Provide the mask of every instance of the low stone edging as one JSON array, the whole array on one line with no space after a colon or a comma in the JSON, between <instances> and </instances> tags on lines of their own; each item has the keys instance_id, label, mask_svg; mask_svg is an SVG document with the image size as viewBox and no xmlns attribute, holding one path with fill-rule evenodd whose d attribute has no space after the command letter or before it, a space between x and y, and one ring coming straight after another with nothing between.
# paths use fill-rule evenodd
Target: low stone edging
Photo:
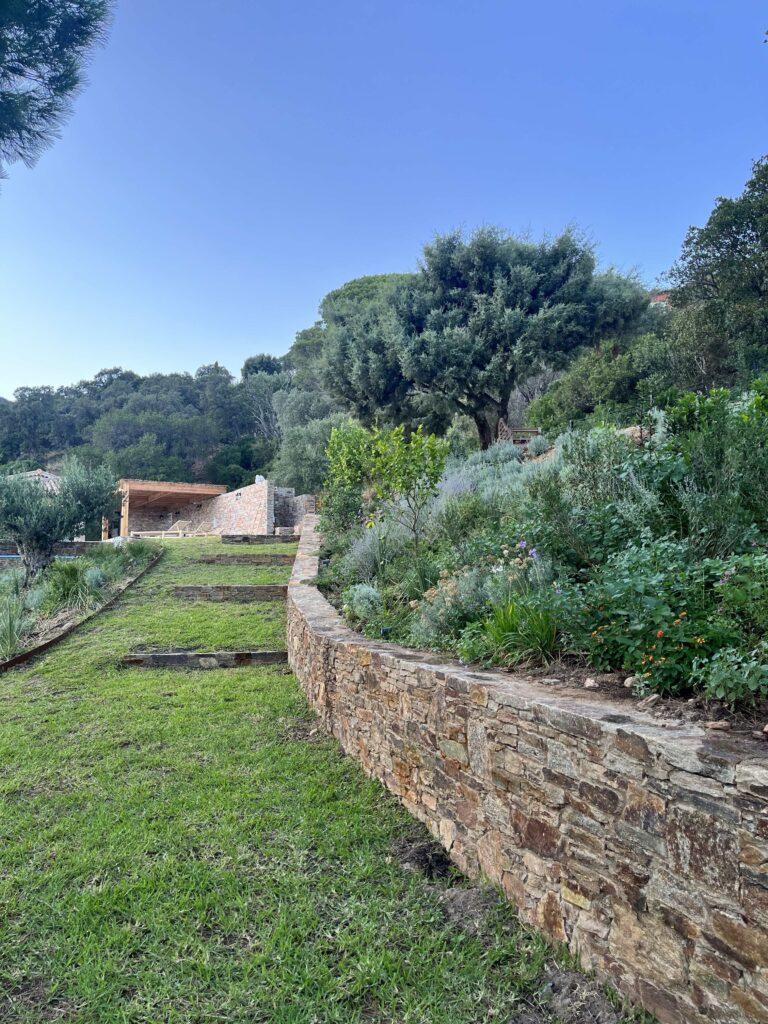
<instances>
[{"instance_id":1,"label":"low stone edging","mask_svg":"<svg viewBox=\"0 0 768 1024\"><path fill-rule=\"evenodd\" d=\"M287 660L287 651L261 651L174 652L135 652L120 659L120 666L124 668L146 668L201 669L205 670L243 667L268 664L285 664Z\"/></svg>"},{"instance_id":2,"label":"low stone edging","mask_svg":"<svg viewBox=\"0 0 768 1024\"><path fill-rule=\"evenodd\" d=\"M173 596L184 600L220 602L251 602L282 601L286 599L287 591L287 584L268 584L266 585L180 585L173 588Z\"/></svg>"},{"instance_id":3,"label":"low stone edging","mask_svg":"<svg viewBox=\"0 0 768 1024\"><path fill-rule=\"evenodd\" d=\"M59 633L45 641L4 661L0 661L0 674L19 666L41 655L96 617L114 606L124 593L160 562L165 553L162 549L152 561L133 577L129 579L101 606L77 621L66 627Z\"/></svg>"},{"instance_id":4,"label":"low stone edging","mask_svg":"<svg viewBox=\"0 0 768 1024\"><path fill-rule=\"evenodd\" d=\"M273 554L249 554L215 555L202 556L198 561L204 564L223 564L227 565L242 564L266 567L285 566L294 564L294 556L290 554Z\"/></svg>"},{"instance_id":5,"label":"low stone edging","mask_svg":"<svg viewBox=\"0 0 768 1024\"><path fill-rule=\"evenodd\" d=\"M222 544L263 544L288 543L294 543L299 539L297 534L291 534L287 535L279 534L272 534L268 535L222 535L221 540Z\"/></svg>"},{"instance_id":6,"label":"low stone edging","mask_svg":"<svg viewBox=\"0 0 768 1024\"><path fill-rule=\"evenodd\" d=\"M319 541L316 516L307 516L288 592L288 660L325 726L369 774L380 779L439 839L463 872L488 876L515 902L522 918L579 955L583 964L669 1024L768 1020L768 761L757 743L711 734L691 723L662 724L631 707L580 691L550 691L520 672L515 675L474 669L449 660L362 637L349 629L312 583L318 572Z\"/></svg>"}]
</instances>

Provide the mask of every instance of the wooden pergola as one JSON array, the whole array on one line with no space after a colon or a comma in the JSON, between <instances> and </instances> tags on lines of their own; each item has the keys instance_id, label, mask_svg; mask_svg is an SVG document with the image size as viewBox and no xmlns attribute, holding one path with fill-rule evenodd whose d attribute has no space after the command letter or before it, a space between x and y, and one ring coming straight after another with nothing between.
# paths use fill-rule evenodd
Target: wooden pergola
<instances>
[{"instance_id":1,"label":"wooden pergola","mask_svg":"<svg viewBox=\"0 0 768 1024\"><path fill-rule=\"evenodd\" d=\"M117 485L122 496L120 520L120 536L128 537L130 532L129 519L131 512L150 507L153 512L171 512L191 503L211 498L227 492L227 487L223 485L184 483L130 479L121 479ZM109 535L109 525L106 521L103 525L103 538L107 539Z\"/></svg>"}]
</instances>

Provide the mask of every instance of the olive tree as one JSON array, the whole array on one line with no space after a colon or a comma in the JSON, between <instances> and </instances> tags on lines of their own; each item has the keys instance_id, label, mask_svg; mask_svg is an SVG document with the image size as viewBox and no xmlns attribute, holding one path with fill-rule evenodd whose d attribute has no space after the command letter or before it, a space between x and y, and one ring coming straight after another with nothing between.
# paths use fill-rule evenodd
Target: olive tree
<instances>
[{"instance_id":1,"label":"olive tree","mask_svg":"<svg viewBox=\"0 0 768 1024\"><path fill-rule=\"evenodd\" d=\"M87 468L74 459L66 464L59 481L49 487L37 478L19 474L0 476L0 536L16 543L20 552L25 572L25 587L53 560L55 545L83 531L89 521L106 514L115 499L116 480L105 467Z\"/></svg>"}]
</instances>

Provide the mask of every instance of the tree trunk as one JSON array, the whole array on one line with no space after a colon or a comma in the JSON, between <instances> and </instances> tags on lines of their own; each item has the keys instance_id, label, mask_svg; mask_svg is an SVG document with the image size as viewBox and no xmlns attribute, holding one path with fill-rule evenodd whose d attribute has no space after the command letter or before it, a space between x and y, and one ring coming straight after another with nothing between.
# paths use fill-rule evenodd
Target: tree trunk
<instances>
[{"instance_id":1,"label":"tree trunk","mask_svg":"<svg viewBox=\"0 0 768 1024\"><path fill-rule=\"evenodd\" d=\"M500 415L494 410L474 414L473 418L477 428L480 440L481 448L486 451L496 440L496 437Z\"/></svg>"},{"instance_id":2,"label":"tree trunk","mask_svg":"<svg viewBox=\"0 0 768 1024\"><path fill-rule=\"evenodd\" d=\"M54 555L53 546L44 548L34 547L29 548L19 545L23 564L25 572L24 587L26 589L44 569L54 561Z\"/></svg>"}]
</instances>

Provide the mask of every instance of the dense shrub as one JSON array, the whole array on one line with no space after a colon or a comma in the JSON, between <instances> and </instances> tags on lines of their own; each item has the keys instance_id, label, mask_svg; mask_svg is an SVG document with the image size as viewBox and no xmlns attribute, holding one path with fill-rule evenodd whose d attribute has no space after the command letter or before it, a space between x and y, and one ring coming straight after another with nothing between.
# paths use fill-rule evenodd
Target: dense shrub
<instances>
[{"instance_id":1,"label":"dense shrub","mask_svg":"<svg viewBox=\"0 0 768 1024\"><path fill-rule=\"evenodd\" d=\"M585 612L584 646L592 664L603 669L622 668L638 675L644 689L673 694L685 693L691 686L691 672L697 659L711 656L723 646L739 642L737 625L719 613L717 586L729 566L718 559L696 560L689 542L652 541L644 545L630 544L624 551L614 554L595 574L584 590Z\"/></svg>"},{"instance_id":2,"label":"dense shrub","mask_svg":"<svg viewBox=\"0 0 768 1024\"><path fill-rule=\"evenodd\" d=\"M534 457L541 455L550 450L551 446L547 438L542 435L538 435L530 438L526 446L526 455Z\"/></svg>"},{"instance_id":3,"label":"dense shrub","mask_svg":"<svg viewBox=\"0 0 768 1024\"><path fill-rule=\"evenodd\" d=\"M748 394L714 391L705 395L684 395L666 414L654 409L646 416L642 437L605 426L568 433L557 440L551 460L521 462L521 448L500 444L449 462L422 510L418 548L409 530L393 533L392 500L374 503L373 528L364 530L365 514L345 536L343 555L334 562L338 592L364 582L376 592L358 612L346 598L350 619L416 646L459 653L466 660L502 665L545 664L555 658L575 656L597 669L633 674L637 691L679 695L698 689L711 698L734 703L768 698L768 553L768 382L758 381Z\"/></svg>"},{"instance_id":4,"label":"dense shrub","mask_svg":"<svg viewBox=\"0 0 768 1024\"><path fill-rule=\"evenodd\" d=\"M356 584L344 591L344 608L350 619L364 626L369 625L374 620L379 617L383 609L382 597L378 589L368 584Z\"/></svg>"},{"instance_id":5,"label":"dense shrub","mask_svg":"<svg viewBox=\"0 0 768 1024\"><path fill-rule=\"evenodd\" d=\"M100 603L101 593L106 577L100 569L81 559L57 560L49 569L46 575L43 609L50 613L61 609L76 610L86 610L94 608Z\"/></svg>"}]
</instances>

